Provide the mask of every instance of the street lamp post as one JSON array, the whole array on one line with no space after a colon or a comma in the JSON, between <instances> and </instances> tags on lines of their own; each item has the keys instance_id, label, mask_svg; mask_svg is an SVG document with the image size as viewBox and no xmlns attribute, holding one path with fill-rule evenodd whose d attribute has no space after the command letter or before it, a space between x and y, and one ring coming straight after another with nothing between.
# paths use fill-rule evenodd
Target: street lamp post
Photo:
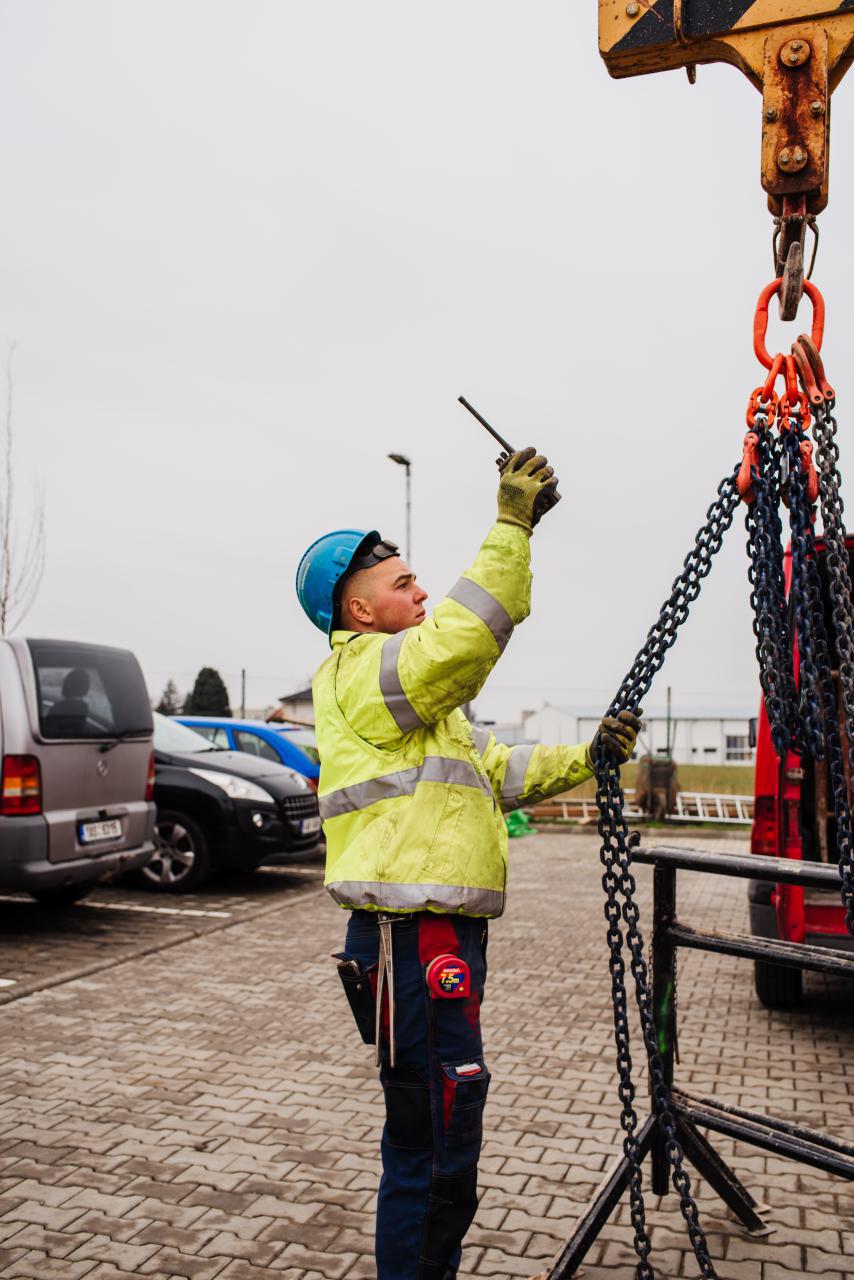
<instances>
[{"instance_id":1,"label":"street lamp post","mask_svg":"<svg viewBox=\"0 0 854 1280\"><path fill-rule=\"evenodd\" d=\"M406 492L406 538L405 542L407 563L411 566L411 460L403 454L391 453L387 455L389 459L405 468Z\"/></svg>"}]
</instances>

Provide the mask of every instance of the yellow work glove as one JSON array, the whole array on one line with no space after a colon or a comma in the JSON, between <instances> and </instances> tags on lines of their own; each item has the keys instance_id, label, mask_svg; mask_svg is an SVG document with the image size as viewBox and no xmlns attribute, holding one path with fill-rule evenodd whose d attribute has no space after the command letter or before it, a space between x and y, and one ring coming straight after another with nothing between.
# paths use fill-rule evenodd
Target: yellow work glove
<instances>
[{"instance_id":1,"label":"yellow work glove","mask_svg":"<svg viewBox=\"0 0 854 1280\"><path fill-rule=\"evenodd\" d=\"M640 717L626 710L620 712L617 717L608 716L604 717L593 740L588 747L588 761L592 769L595 765L596 751L600 742L606 747L614 762L620 766L630 760L635 748L638 734L642 724Z\"/></svg>"},{"instance_id":2,"label":"yellow work glove","mask_svg":"<svg viewBox=\"0 0 854 1280\"><path fill-rule=\"evenodd\" d=\"M545 457L536 453L531 446L498 463L502 471L498 491L498 521L519 526L531 531L544 512L554 506L559 499L557 492L557 480Z\"/></svg>"}]
</instances>

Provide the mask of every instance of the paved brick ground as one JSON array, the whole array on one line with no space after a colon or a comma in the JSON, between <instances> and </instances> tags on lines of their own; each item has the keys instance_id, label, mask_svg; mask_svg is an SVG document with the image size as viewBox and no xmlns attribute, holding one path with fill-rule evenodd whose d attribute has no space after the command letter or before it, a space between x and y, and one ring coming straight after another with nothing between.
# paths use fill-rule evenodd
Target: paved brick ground
<instances>
[{"instance_id":1,"label":"paved brick ground","mask_svg":"<svg viewBox=\"0 0 854 1280\"><path fill-rule=\"evenodd\" d=\"M219 928L264 910L284 893L302 890L306 882L322 877L322 861L314 857L298 866L264 867L256 872L213 877L201 892L179 896L153 893L125 882L93 889L89 895L71 909L59 912L46 909L27 894L0 894L0 1004L33 987L64 978L69 972L113 963L117 955L131 956L152 945L168 945L192 935Z\"/></svg>"},{"instance_id":2,"label":"paved brick ground","mask_svg":"<svg viewBox=\"0 0 854 1280\"><path fill-rule=\"evenodd\" d=\"M339 946L343 916L321 894L231 928L18 1001L3 1008L0 1090L0 1277L120 1280L125 1276L308 1280L372 1277L371 1236L381 1099L369 1055L350 1027L328 954ZM527 1277L544 1269L618 1149L606 960L594 838L550 833L514 843L510 909L492 930L490 987L484 1017L493 1080L482 1174L482 1201L464 1261L464 1276ZM680 973L681 1082L695 1090L801 1117L808 1124L850 1136L853 1034L849 988L811 981L807 1003L794 1014L768 1014L757 1004L746 965L720 957L686 956ZM842 1280L854 1245L854 1212L849 1185L746 1147L719 1146L757 1196L770 1205L775 1234L759 1241L746 1237L710 1194L701 1191L701 1205L722 1280L789 1280L802 1275ZM682 918L730 928L744 926L742 884L687 874L680 881ZM673 1198L651 1206L660 1276L695 1275ZM626 1211L622 1207L587 1259L587 1280L632 1275ZM638 870L646 899L650 873Z\"/></svg>"}]
</instances>

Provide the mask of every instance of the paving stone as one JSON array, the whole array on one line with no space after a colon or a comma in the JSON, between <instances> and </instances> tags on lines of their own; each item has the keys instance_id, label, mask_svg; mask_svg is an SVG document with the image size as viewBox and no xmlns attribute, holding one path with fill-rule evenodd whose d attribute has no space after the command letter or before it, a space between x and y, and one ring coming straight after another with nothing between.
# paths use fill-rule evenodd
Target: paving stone
<instances>
[{"instance_id":1,"label":"paving stone","mask_svg":"<svg viewBox=\"0 0 854 1280\"><path fill-rule=\"evenodd\" d=\"M211 1280L220 1275L229 1264L229 1259L225 1257L204 1258L191 1254L185 1254L177 1250L166 1247L161 1249L139 1267L138 1275L152 1276L164 1273L174 1280L179 1277L183 1280Z\"/></svg>"},{"instance_id":2,"label":"paving stone","mask_svg":"<svg viewBox=\"0 0 854 1280\"><path fill-rule=\"evenodd\" d=\"M259 1216L269 1218L282 1217L295 1219L304 1222L315 1216L322 1211L323 1205L319 1202L314 1202L294 1204L265 1195L258 1198L251 1207L246 1209L244 1216L251 1217Z\"/></svg>"},{"instance_id":3,"label":"paving stone","mask_svg":"<svg viewBox=\"0 0 854 1280\"><path fill-rule=\"evenodd\" d=\"M92 1211L84 1214L75 1220L70 1228L75 1234L102 1235L114 1241L123 1242L132 1238L149 1223L145 1216L136 1212L125 1218L121 1218Z\"/></svg>"},{"instance_id":4,"label":"paving stone","mask_svg":"<svg viewBox=\"0 0 854 1280\"><path fill-rule=\"evenodd\" d=\"M30 1250L26 1246L19 1247L0 1247L0 1275L12 1274L14 1269L13 1265L16 1260L20 1258Z\"/></svg>"},{"instance_id":5,"label":"paving stone","mask_svg":"<svg viewBox=\"0 0 854 1280\"><path fill-rule=\"evenodd\" d=\"M355 1273L355 1266L358 1255L351 1253L329 1252L317 1253L305 1248L300 1244L294 1244L285 1247L278 1255L276 1266L279 1272L283 1269L295 1269L299 1271L322 1268L327 1280L342 1280L344 1276L349 1280ZM371 1256L370 1263L375 1273L375 1265Z\"/></svg>"},{"instance_id":6,"label":"paving stone","mask_svg":"<svg viewBox=\"0 0 854 1280\"><path fill-rule=\"evenodd\" d=\"M57 1207L49 1206L30 1200L21 1203L4 1215L3 1221L40 1224L47 1228L57 1231L61 1230L81 1217L85 1212L85 1205Z\"/></svg>"},{"instance_id":7,"label":"paving stone","mask_svg":"<svg viewBox=\"0 0 854 1280\"><path fill-rule=\"evenodd\" d=\"M103 1214L118 1218L124 1215L130 1215L143 1198L139 1196L109 1195L101 1191L85 1189L76 1192L63 1206L63 1211L70 1211L77 1207L81 1209L91 1209Z\"/></svg>"},{"instance_id":8,"label":"paving stone","mask_svg":"<svg viewBox=\"0 0 854 1280\"><path fill-rule=\"evenodd\" d=\"M190 1227L205 1213L205 1206L201 1205L178 1204L153 1198L146 1198L140 1202L135 1211L139 1219L146 1221L151 1220L168 1223L180 1227Z\"/></svg>"},{"instance_id":9,"label":"paving stone","mask_svg":"<svg viewBox=\"0 0 854 1280\"><path fill-rule=\"evenodd\" d=\"M795 1280L795 1277L805 1274L801 1269L790 1269L776 1261L764 1263L762 1269L762 1280ZM841 1271L838 1275L838 1280L844 1280ZM844 1273L847 1280L851 1273ZM835 1275L832 1280L837 1280ZM827 1272L824 1279L827 1280Z\"/></svg>"},{"instance_id":10,"label":"paving stone","mask_svg":"<svg viewBox=\"0 0 854 1280\"><path fill-rule=\"evenodd\" d=\"M220 1274L221 1280L284 1280L300 1280L304 1274L302 1270L290 1267L276 1268L256 1267L240 1261L231 1261Z\"/></svg>"},{"instance_id":11,"label":"paving stone","mask_svg":"<svg viewBox=\"0 0 854 1280\"><path fill-rule=\"evenodd\" d=\"M161 1246L168 1246L176 1250L189 1254L195 1253L217 1233L211 1229L197 1229L183 1228L165 1223L154 1223L145 1227L134 1236L134 1243L139 1244L151 1243Z\"/></svg>"},{"instance_id":12,"label":"paving stone","mask_svg":"<svg viewBox=\"0 0 854 1280\"><path fill-rule=\"evenodd\" d=\"M81 1187L65 1185L61 1183L46 1184L27 1178L14 1186L15 1195L25 1201L35 1201L41 1204L54 1207L61 1206L82 1189Z\"/></svg>"},{"instance_id":13,"label":"paving stone","mask_svg":"<svg viewBox=\"0 0 854 1280\"><path fill-rule=\"evenodd\" d=\"M0 1275L18 1280L81 1280L95 1269L96 1262L92 1260L77 1260L52 1258L43 1252L29 1251L14 1260L10 1267L6 1268Z\"/></svg>"},{"instance_id":14,"label":"paving stone","mask_svg":"<svg viewBox=\"0 0 854 1280\"><path fill-rule=\"evenodd\" d=\"M156 1245L140 1245L111 1239L103 1235L95 1235L79 1246L70 1256L70 1260L85 1259L93 1259L97 1262L110 1262L121 1269L132 1270L137 1269L158 1251Z\"/></svg>"},{"instance_id":15,"label":"paving stone","mask_svg":"<svg viewBox=\"0 0 854 1280\"><path fill-rule=\"evenodd\" d=\"M274 1220L269 1217L257 1217L241 1216L225 1213L218 1209L202 1209L201 1216L195 1221L195 1229L206 1230L212 1235L224 1232L238 1235L245 1240L252 1240L261 1236Z\"/></svg>"},{"instance_id":16,"label":"paving stone","mask_svg":"<svg viewBox=\"0 0 854 1280\"><path fill-rule=\"evenodd\" d=\"M272 1244L283 1242L287 1244L297 1243L309 1250L320 1253L325 1252L340 1235L340 1227L334 1224L322 1225L317 1223L300 1224L284 1219L278 1219L263 1229L258 1238ZM364 1225L363 1217L360 1224Z\"/></svg>"},{"instance_id":17,"label":"paving stone","mask_svg":"<svg viewBox=\"0 0 854 1280\"><path fill-rule=\"evenodd\" d=\"M240 1238L233 1233L225 1232L218 1232L201 1248L200 1253L207 1256L223 1256L244 1260L258 1266L265 1266L276 1256L279 1250L267 1242Z\"/></svg>"},{"instance_id":18,"label":"paving stone","mask_svg":"<svg viewBox=\"0 0 854 1280\"><path fill-rule=\"evenodd\" d=\"M239 1213L255 1202L257 1198L254 1194L243 1192L224 1192L205 1187L197 1187L185 1194L182 1203L192 1206L201 1206L221 1209L225 1212Z\"/></svg>"},{"instance_id":19,"label":"paving stone","mask_svg":"<svg viewBox=\"0 0 854 1280\"><path fill-rule=\"evenodd\" d=\"M139 1272L129 1272L118 1269L109 1264L103 1264L95 1267L95 1269L88 1273L87 1280L137 1280ZM158 1273L144 1273L152 1280L174 1280L170 1273L163 1271Z\"/></svg>"},{"instance_id":20,"label":"paving stone","mask_svg":"<svg viewBox=\"0 0 854 1280\"><path fill-rule=\"evenodd\" d=\"M0 1258L5 1252L33 1250L46 1253L53 1258L63 1258L87 1239L90 1233L66 1233L49 1231L39 1225L21 1226L10 1240L5 1250L0 1250Z\"/></svg>"},{"instance_id":21,"label":"paving stone","mask_svg":"<svg viewBox=\"0 0 854 1280\"><path fill-rule=\"evenodd\" d=\"M749 1259L764 1261L768 1260L769 1250L766 1237L754 1239L735 1237L729 1241L727 1252L727 1260L733 1262ZM773 1260L780 1266L795 1271L803 1271L803 1249L798 1245L774 1241Z\"/></svg>"}]
</instances>

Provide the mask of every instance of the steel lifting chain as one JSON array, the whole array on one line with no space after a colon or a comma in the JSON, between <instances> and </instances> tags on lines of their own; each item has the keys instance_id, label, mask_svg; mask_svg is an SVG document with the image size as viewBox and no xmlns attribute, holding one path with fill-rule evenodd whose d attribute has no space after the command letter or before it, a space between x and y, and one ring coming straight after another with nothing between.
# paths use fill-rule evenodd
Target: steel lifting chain
<instances>
[{"instance_id":1,"label":"steel lifting chain","mask_svg":"<svg viewBox=\"0 0 854 1280\"><path fill-rule=\"evenodd\" d=\"M654 1280L655 1273L650 1259L651 1243L646 1229L641 1167L637 1139L638 1120L634 1102L624 946L628 946L643 1039L649 1065L652 1102L693 1249L704 1280L713 1280L716 1276L685 1167L657 1040L647 962L635 896L636 884L631 869L631 852L619 771L601 744L596 757L598 828L602 841L603 886L606 898L604 912L607 921L615 1037L624 1152L631 1169L629 1188L635 1250L638 1256L636 1280ZM624 710L637 712L698 595L740 501L735 472L722 480L712 505L668 597L610 707L609 715Z\"/></svg>"},{"instance_id":2,"label":"steel lifting chain","mask_svg":"<svg viewBox=\"0 0 854 1280\"><path fill-rule=\"evenodd\" d=\"M824 319L824 301L814 285L806 286L814 307L813 336L800 335L788 356L769 357L764 343L768 303L780 283L774 281L761 293L754 328L754 345L757 356L770 372L764 386L753 391L748 408L744 456L737 483L747 505L749 570L760 676L772 740L781 760L789 751L827 761L833 793L837 852L848 931L854 936L854 867L852 863L852 818L833 670L835 655L844 710L846 750L854 739L854 619L836 446L835 394L825 375L820 353ZM788 634L779 502L788 504L792 563L791 599L798 649L797 693L795 687L793 636ZM816 501L820 498L835 654L828 639L813 528ZM813 415L817 473L806 433ZM778 399L773 387L779 375L785 378L785 393ZM779 421L779 444L771 429Z\"/></svg>"}]
</instances>

